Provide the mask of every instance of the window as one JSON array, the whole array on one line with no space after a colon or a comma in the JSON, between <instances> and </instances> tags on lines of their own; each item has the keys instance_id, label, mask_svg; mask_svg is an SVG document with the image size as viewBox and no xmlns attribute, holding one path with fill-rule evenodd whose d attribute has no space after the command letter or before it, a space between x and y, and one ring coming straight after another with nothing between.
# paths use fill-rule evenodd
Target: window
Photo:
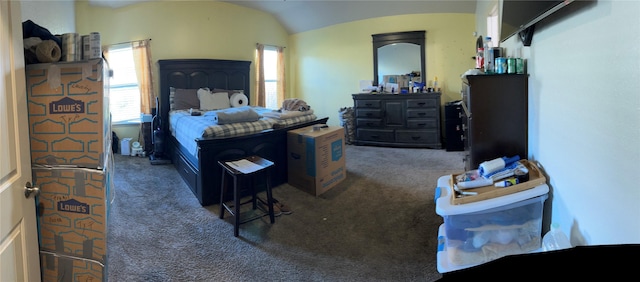
<instances>
[{"instance_id":1,"label":"window","mask_svg":"<svg viewBox=\"0 0 640 282\"><path fill-rule=\"evenodd\" d=\"M499 46L499 41L500 41L498 29L499 29L498 13L497 6L494 6L489 15L487 18L487 36L490 36L492 40L492 46L495 47Z\"/></svg>"},{"instance_id":2,"label":"window","mask_svg":"<svg viewBox=\"0 0 640 282\"><path fill-rule=\"evenodd\" d=\"M113 72L113 75L110 81L110 109L112 116L112 124L123 124L140 123L140 93L135 68L131 44L123 44L109 49L108 61L110 67Z\"/></svg>"},{"instance_id":3,"label":"window","mask_svg":"<svg viewBox=\"0 0 640 282\"><path fill-rule=\"evenodd\" d=\"M276 48L273 46L264 46L264 66L265 88L265 100L266 104L265 107L271 109L279 109L281 105L278 105L277 98L278 73L277 68L277 64L278 54Z\"/></svg>"}]
</instances>

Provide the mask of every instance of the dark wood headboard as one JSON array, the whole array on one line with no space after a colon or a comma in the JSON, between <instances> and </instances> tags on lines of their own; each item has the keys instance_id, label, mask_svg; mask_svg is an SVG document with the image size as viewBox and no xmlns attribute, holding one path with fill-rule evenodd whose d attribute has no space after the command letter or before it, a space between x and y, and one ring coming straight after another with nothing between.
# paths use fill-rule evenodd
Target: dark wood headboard
<instances>
[{"instance_id":1,"label":"dark wood headboard","mask_svg":"<svg viewBox=\"0 0 640 282\"><path fill-rule=\"evenodd\" d=\"M169 98L170 87L186 89L196 89L206 87L210 89L243 90L246 96L250 99L250 61L207 59L170 59L166 60L158 60L160 81L160 103L159 110L163 132L168 135L169 116L168 115L170 109Z\"/></svg>"}]
</instances>

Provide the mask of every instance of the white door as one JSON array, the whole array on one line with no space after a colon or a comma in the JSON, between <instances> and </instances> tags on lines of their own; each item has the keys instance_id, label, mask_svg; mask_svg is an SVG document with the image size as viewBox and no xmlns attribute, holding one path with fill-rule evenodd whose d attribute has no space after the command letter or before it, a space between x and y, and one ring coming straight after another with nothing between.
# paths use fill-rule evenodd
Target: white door
<instances>
[{"instance_id":1,"label":"white door","mask_svg":"<svg viewBox=\"0 0 640 282\"><path fill-rule=\"evenodd\" d=\"M0 0L0 152L0 281L29 281L41 281L38 249L37 228L34 195L26 199L25 192L26 182L32 182L28 128L24 55L22 37L21 15L19 1L10 1Z\"/></svg>"}]
</instances>

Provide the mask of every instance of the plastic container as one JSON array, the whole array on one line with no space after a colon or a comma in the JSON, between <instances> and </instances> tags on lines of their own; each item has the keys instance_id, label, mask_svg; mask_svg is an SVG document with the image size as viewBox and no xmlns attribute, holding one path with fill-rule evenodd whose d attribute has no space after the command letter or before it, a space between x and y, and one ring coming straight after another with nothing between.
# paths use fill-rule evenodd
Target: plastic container
<instances>
[{"instance_id":1,"label":"plastic container","mask_svg":"<svg viewBox=\"0 0 640 282\"><path fill-rule=\"evenodd\" d=\"M493 73L494 71L494 54L492 48L492 44L491 37L487 36L483 44L484 54L484 69L485 73Z\"/></svg>"},{"instance_id":2,"label":"plastic container","mask_svg":"<svg viewBox=\"0 0 640 282\"><path fill-rule=\"evenodd\" d=\"M122 138L121 141L120 149L121 151L121 155L125 156L129 156L131 151L130 149L131 147L131 142L132 138Z\"/></svg>"},{"instance_id":3,"label":"plastic container","mask_svg":"<svg viewBox=\"0 0 640 282\"><path fill-rule=\"evenodd\" d=\"M463 204L452 204L451 199L453 194L449 186L450 175L441 177L438 181L435 196L437 214L443 217L444 221L443 247L446 251L447 265L453 267L471 266L490 261L508 255L527 253L540 249L542 237L542 225L543 205L549 189L546 184L540 185L530 189L490 199Z\"/></svg>"},{"instance_id":4,"label":"plastic container","mask_svg":"<svg viewBox=\"0 0 640 282\"><path fill-rule=\"evenodd\" d=\"M543 236L542 245L542 251L551 251L565 249L572 247L568 237L566 235L560 228L558 223L553 223L549 231Z\"/></svg>"}]
</instances>

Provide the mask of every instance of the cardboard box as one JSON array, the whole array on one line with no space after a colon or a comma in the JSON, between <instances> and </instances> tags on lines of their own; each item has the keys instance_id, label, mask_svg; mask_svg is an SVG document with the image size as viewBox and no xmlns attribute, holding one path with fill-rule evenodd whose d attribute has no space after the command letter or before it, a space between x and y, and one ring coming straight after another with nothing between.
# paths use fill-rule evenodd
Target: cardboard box
<instances>
[{"instance_id":1,"label":"cardboard box","mask_svg":"<svg viewBox=\"0 0 640 282\"><path fill-rule=\"evenodd\" d=\"M289 131L288 134L287 154L288 162L288 182L289 184L309 193L316 196L320 195L334 187L346 178L344 128L336 126L331 126L324 128L320 128L316 125Z\"/></svg>"},{"instance_id":2,"label":"cardboard box","mask_svg":"<svg viewBox=\"0 0 640 282\"><path fill-rule=\"evenodd\" d=\"M56 282L63 281L67 282L80 281L93 281L91 282L107 281L107 273L105 264L92 260L74 257L64 256L60 256L47 252L40 252L42 281L49 282L47 281Z\"/></svg>"},{"instance_id":3,"label":"cardboard box","mask_svg":"<svg viewBox=\"0 0 640 282\"><path fill-rule=\"evenodd\" d=\"M107 224L110 204L114 200L111 155L109 155L107 165L103 170L83 168L63 167L33 167L32 172L35 185L40 188L40 194L37 198L38 212L38 226L40 250L68 256L90 259L103 263L106 261L107 249Z\"/></svg>"},{"instance_id":4,"label":"cardboard box","mask_svg":"<svg viewBox=\"0 0 640 282\"><path fill-rule=\"evenodd\" d=\"M66 62L43 64L32 64L26 66L26 76L31 155L32 164L53 165L71 165L79 167L100 168L104 164L105 156L111 145L111 129L108 94L108 70L102 58L88 61Z\"/></svg>"}]
</instances>

